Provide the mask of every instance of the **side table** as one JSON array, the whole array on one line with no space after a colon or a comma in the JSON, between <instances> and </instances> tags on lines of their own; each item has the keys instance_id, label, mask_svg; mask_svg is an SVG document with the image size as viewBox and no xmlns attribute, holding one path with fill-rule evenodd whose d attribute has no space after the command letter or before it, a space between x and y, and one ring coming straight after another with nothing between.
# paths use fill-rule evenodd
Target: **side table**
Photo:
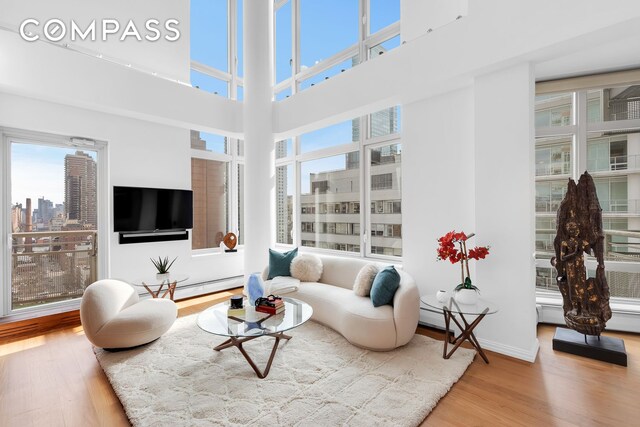
<instances>
[{"instance_id":1,"label":"side table","mask_svg":"<svg viewBox=\"0 0 640 427\"><path fill-rule=\"evenodd\" d=\"M169 273L168 275L160 278L153 276L151 276L135 280L132 284L137 287L144 287L153 298L164 298L167 294L172 301L174 298L174 294L177 284L185 281L189 279L188 275L177 273ZM163 290L165 292L160 295Z\"/></svg>"},{"instance_id":2,"label":"side table","mask_svg":"<svg viewBox=\"0 0 640 427\"><path fill-rule=\"evenodd\" d=\"M438 301L435 296L421 296L421 302L430 308L440 310L443 312L445 323L445 338L443 352L443 359L449 359L465 340L469 342L475 348L488 365L489 361L473 332L473 331L486 315L496 313L498 309L497 305L489 301L479 298L476 304L460 304L455 301L453 297L448 297L442 302ZM451 319L456 324L461 331L460 335L456 336L450 329ZM469 323L464 315L473 316L477 316L474 320ZM448 344L454 344L453 348L448 352ZM462 323L457 320L456 316L459 316Z\"/></svg>"}]
</instances>

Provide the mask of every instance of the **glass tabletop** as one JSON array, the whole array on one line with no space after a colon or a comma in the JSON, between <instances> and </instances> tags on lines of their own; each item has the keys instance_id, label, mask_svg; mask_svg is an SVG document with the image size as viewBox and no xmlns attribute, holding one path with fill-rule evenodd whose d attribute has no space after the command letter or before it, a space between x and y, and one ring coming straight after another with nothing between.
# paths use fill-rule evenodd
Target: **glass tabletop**
<instances>
[{"instance_id":1,"label":"glass tabletop","mask_svg":"<svg viewBox=\"0 0 640 427\"><path fill-rule=\"evenodd\" d=\"M197 322L198 326L205 331L217 335L235 337L243 337L264 335L287 331L303 324L311 317L313 310L309 304L293 298L283 297L285 308L283 313L272 315L255 311L254 307L248 305L247 299L244 300L245 315L228 317L227 312L229 305L228 301L212 306L198 315Z\"/></svg>"},{"instance_id":2,"label":"glass tabletop","mask_svg":"<svg viewBox=\"0 0 640 427\"><path fill-rule=\"evenodd\" d=\"M156 276L150 276L142 278L137 279L131 283L135 286L143 287L144 285L151 286L156 286L165 285L176 282L177 283L183 282L189 279L189 275L178 273L169 273L165 276L158 277Z\"/></svg>"},{"instance_id":3,"label":"glass tabletop","mask_svg":"<svg viewBox=\"0 0 640 427\"><path fill-rule=\"evenodd\" d=\"M486 311L486 314L492 314L498 312L498 307L496 304L481 298L478 299L476 304L463 304L456 302L452 296L447 296L442 302L437 299L436 296L431 295L427 296L421 296L420 300L422 303L430 308L441 310L447 309L453 313L473 315L479 315Z\"/></svg>"}]
</instances>

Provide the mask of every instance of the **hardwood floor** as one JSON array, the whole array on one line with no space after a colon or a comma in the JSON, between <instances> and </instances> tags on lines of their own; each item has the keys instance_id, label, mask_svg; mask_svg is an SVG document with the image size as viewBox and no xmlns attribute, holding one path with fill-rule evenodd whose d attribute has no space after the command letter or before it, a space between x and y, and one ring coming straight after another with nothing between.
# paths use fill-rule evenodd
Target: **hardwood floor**
<instances>
[{"instance_id":1,"label":"hardwood floor","mask_svg":"<svg viewBox=\"0 0 640 427\"><path fill-rule=\"evenodd\" d=\"M633 334L606 333L624 339L630 362L627 368L556 352L550 348L555 326L541 325L538 329L541 350L536 363L531 364L487 351L491 363L487 366L478 355L461 379L439 403L422 425L444 426L494 426L498 425L567 426L638 425L640 416L638 393L640 389L640 336ZM80 326L68 326L51 332L13 339L0 339L0 426L129 426L128 421L119 401L98 364ZM179 316L197 313L241 290L240 289L179 302ZM419 328L418 333L442 340L445 334L430 329Z\"/></svg>"}]
</instances>

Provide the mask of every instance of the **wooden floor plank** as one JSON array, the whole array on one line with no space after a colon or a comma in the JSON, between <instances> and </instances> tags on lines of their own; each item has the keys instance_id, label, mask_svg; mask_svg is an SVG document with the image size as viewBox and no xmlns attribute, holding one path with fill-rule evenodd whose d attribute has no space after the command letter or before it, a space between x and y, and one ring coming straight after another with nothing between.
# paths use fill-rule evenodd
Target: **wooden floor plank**
<instances>
[{"instance_id":1,"label":"wooden floor plank","mask_svg":"<svg viewBox=\"0 0 640 427\"><path fill-rule=\"evenodd\" d=\"M640 387L640 366L637 362L640 351L640 336L633 334L606 333L624 339L629 357L629 367L623 367L553 351L551 345L555 326L539 325L538 330L540 350L536 363L532 364L487 351L491 363L487 365L478 356L460 380L436 406L422 425L453 426L605 426L636 425L640 419L636 395ZM95 358L91 346L84 336L81 327L70 326L45 333L38 331L23 337L5 337L0 340L0 426L19 427L42 426L128 426L129 422L119 401ZM196 313L241 291L237 289L178 302L180 317ZM418 333L442 340L445 335L439 331L420 327Z\"/></svg>"}]
</instances>

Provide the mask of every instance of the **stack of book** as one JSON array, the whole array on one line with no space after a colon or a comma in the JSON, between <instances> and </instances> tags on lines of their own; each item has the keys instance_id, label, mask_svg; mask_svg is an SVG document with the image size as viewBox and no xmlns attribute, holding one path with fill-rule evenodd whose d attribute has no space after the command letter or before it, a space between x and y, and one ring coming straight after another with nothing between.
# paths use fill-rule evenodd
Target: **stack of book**
<instances>
[{"instance_id":1,"label":"stack of book","mask_svg":"<svg viewBox=\"0 0 640 427\"><path fill-rule=\"evenodd\" d=\"M227 311L227 316L230 317L240 317L245 315L246 313L245 308L233 308L229 307Z\"/></svg>"},{"instance_id":2,"label":"stack of book","mask_svg":"<svg viewBox=\"0 0 640 427\"><path fill-rule=\"evenodd\" d=\"M246 312L245 312L243 296L241 295L235 295L230 298L229 302L229 306L227 312L227 317L234 317L245 316Z\"/></svg>"},{"instance_id":3,"label":"stack of book","mask_svg":"<svg viewBox=\"0 0 640 427\"><path fill-rule=\"evenodd\" d=\"M258 302L255 307L255 311L275 315L284 312L285 307L284 302L280 297L272 297L268 298L261 298Z\"/></svg>"}]
</instances>

